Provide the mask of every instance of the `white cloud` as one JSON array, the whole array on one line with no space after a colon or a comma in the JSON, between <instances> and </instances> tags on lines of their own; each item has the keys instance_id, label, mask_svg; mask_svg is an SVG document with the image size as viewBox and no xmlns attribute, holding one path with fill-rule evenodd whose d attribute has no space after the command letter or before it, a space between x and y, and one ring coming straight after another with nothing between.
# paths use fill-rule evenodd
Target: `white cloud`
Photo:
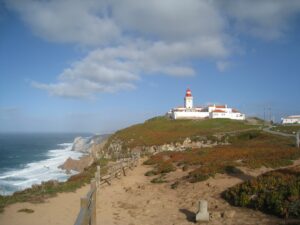
<instances>
[{"instance_id":1,"label":"white cloud","mask_svg":"<svg viewBox=\"0 0 300 225\"><path fill-rule=\"evenodd\" d=\"M291 27L290 20L300 12L300 1L292 0L288 1L274 0L243 0L239 1L229 0L188 0L184 1L164 0L141 1L137 0L84 0L49 0L45 1L29 0L5 0L7 7L19 13L24 21L29 25L36 34L47 40L62 43L72 43L93 48L81 61L74 62L59 75L56 83L44 84L37 82L31 83L35 87L46 90L53 95L68 97L89 97L100 92L112 92L134 88L138 80L145 74L164 74L172 76L194 76L197 72L190 61L206 59L216 62L217 69L222 72L230 66L227 58L239 49L234 38L230 36L234 33L249 35L267 40L273 40L283 36L286 31Z\"/></svg>"},{"instance_id":2,"label":"white cloud","mask_svg":"<svg viewBox=\"0 0 300 225\"><path fill-rule=\"evenodd\" d=\"M84 45L96 45L109 43L119 37L120 33L120 29L119 28L108 14L106 1L84 0L51 0L47 1L27 0L6 0L8 7L11 8L20 13L22 18L32 29L36 34L48 40L65 43L72 43Z\"/></svg>"},{"instance_id":3,"label":"white cloud","mask_svg":"<svg viewBox=\"0 0 300 225\"><path fill-rule=\"evenodd\" d=\"M284 36L287 31L292 27L292 21L295 16L300 13L300 1L296 0L289 0L285 1L279 0L239 0L241 1L231 0L224 1L218 0L214 0L215 5L226 14L226 16L233 20L232 24L239 32L252 35L252 36L260 38L267 40L272 40L277 39Z\"/></svg>"}]
</instances>

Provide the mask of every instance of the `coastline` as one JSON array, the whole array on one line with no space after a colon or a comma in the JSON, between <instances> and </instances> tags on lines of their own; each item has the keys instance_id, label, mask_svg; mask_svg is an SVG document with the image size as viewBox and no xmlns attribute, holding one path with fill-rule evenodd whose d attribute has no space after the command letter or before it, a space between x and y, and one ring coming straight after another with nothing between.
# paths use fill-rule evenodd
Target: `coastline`
<instances>
[{"instance_id":1,"label":"coastline","mask_svg":"<svg viewBox=\"0 0 300 225\"><path fill-rule=\"evenodd\" d=\"M88 183L89 183L91 178L93 177L96 170L96 165L100 165L102 166L106 165L106 160L100 160L97 152L102 149L103 146L106 139L103 139L100 144L98 142L94 142L89 146L89 150L81 153L86 154L77 159L67 159L61 166L65 165L65 172L72 171L76 171L78 168L78 173L72 175L65 181L59 181L55 179L49 179L44 181L40 184L35 184L30 187L23 190L15 192L11 195L0 195L0 214L5 211L7 207L13 204L18 204L19 202L38 203L45 202L61 193L73 192L81 188Z\"/></svg>"}]
</instances>

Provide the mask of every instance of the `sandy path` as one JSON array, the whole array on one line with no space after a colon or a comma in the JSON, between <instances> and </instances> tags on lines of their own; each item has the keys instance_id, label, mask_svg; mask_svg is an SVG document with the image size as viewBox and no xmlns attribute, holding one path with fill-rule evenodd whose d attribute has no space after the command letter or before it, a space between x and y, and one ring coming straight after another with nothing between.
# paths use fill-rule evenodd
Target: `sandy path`
<instances>
[{"instance_id":1,"label":"sandy path","mask_svg":"<svg viewBox=\"0 0 300 225\"><path fill-rule=\"evenodd\" d=\"M284 220L255 211L254 210L232 207L220 197L220 193L229 187L241 182L243 178L234 177L224 174L219 174L212 178L206 181L192 184L181 180L176 189L171 189L170 185L179 178L188 173L178 169L174 172L167 175L167 183L159 184L153 184L149 181L154 177L148 177L144 176L145 172L152 168L148 166L141 165L136 168L127 172L127 176L113 180L111 186L104 184L98 192L97 201L97 224L102 225L185 225L194 224L194 217L197 210L197 204L198 200L203 199L208 200L209 208L212 217L209 224L216 225L220 224L231 225L253 225L257 224L261 225L284 224ZM5 212L0 215L0 225L38 225L42 224L53 225L73 225L79 211L80 197L85 196L90 187L86 186L73 193L63 193L40 204L22 203L13 204L5 208ZM256 176L270 169L265 168L254 171L245 171L252 176ZM29 208L35 211L31 214L16 212L23 208ZM299 159L294 164L300 164Z\"/></svg>"},{"instance_id":2,"label":"sandy path","mask_svg":"<svg viewBox=\"0 0 300 225\"><path fill-rule=\"evenodd\" d=\"M233 207L220 198L220 193L227 188L236 184L242 181L240 178L223 175L218 175L214 178L212 178L207 181L193 184L185 182L181 182L175 191L169 187L176 179L187 173L178 170L167 177L168 183L158 184L150 184L151 178L144 176L144 173L150 169L150 167L144 166L140 166L133 171L130 171L128 177L123 177L119 180L115 180L111 186L105 186L101 188L97 201L97 225L142 225L177 225L194 224L194 217L197 210L197 200L204 199L208 200L209 206L209 212L213 215L209 224L228 224L240 225L238 224L252 225L256 224L263 225L282 224L284 221L275 217L269 216L253 210ZM221 216L225 211L225 217Z\"/></svg>"},{"instance_id":3,"label":"sandy path","mask_svg":"<svg viewBox=\"0 0 300 225\"><path fill-rule=\"evenodd\" d=\"M63 193L59 194L55 197L47 199L45 203L31 204L33 203L17 203L6 207L4 213L0 214L0 224L3 225L69 225L73 224L77 216L80 206L80 197L85 195L90 187L86 186L75 191L77 192ZM18 210L24 208L34 209L34 213L27 213L17 212Z\"/></svg>"}]
</instances>

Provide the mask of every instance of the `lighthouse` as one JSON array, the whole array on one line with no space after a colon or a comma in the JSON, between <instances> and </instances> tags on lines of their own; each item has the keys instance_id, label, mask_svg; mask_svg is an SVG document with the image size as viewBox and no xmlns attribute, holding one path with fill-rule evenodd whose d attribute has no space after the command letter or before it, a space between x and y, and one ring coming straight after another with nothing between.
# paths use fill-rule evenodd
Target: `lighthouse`
<instances>
[{"instance_id":1,"label":"lighthouse","mask_svg":"<svg viewBox=\"0 0 300 225\"><path fill-rule=\"evenodd\" d=\"M192 94L190 89L188 89L187 88L186 93L184 100L184 104L186 109L192 109L193 107L193 99Z\"/></svg>"}]
</instances>

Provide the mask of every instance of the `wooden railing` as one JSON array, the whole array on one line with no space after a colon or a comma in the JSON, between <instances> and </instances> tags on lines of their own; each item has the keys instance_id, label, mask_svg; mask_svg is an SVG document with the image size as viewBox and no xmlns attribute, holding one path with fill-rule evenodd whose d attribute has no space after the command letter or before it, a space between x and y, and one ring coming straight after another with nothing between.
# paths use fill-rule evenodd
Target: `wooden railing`
<instances>
[{"instance_id":1,"label":"wooden railing","mask_svg":"<svg viewBox=\"0 0 300 225\"><path fill-rule=\"evenodd\" d=\"M86 196L82 197L80 203L80 210L74 225L96 225L96 199L97 193L100 189L100 185L106 183L111 186L111 180L115 178L120 178L121 175L126 176L126 170L131 169L131 170L138 165L139 159L139 155L135 155L130 158L124 158L111 165L107 167L107 175L101 176L100 170L100 166L97 166L97 170L95 173L95 177L91 180L90 189Z\"/></svg>"}]
</instances>

